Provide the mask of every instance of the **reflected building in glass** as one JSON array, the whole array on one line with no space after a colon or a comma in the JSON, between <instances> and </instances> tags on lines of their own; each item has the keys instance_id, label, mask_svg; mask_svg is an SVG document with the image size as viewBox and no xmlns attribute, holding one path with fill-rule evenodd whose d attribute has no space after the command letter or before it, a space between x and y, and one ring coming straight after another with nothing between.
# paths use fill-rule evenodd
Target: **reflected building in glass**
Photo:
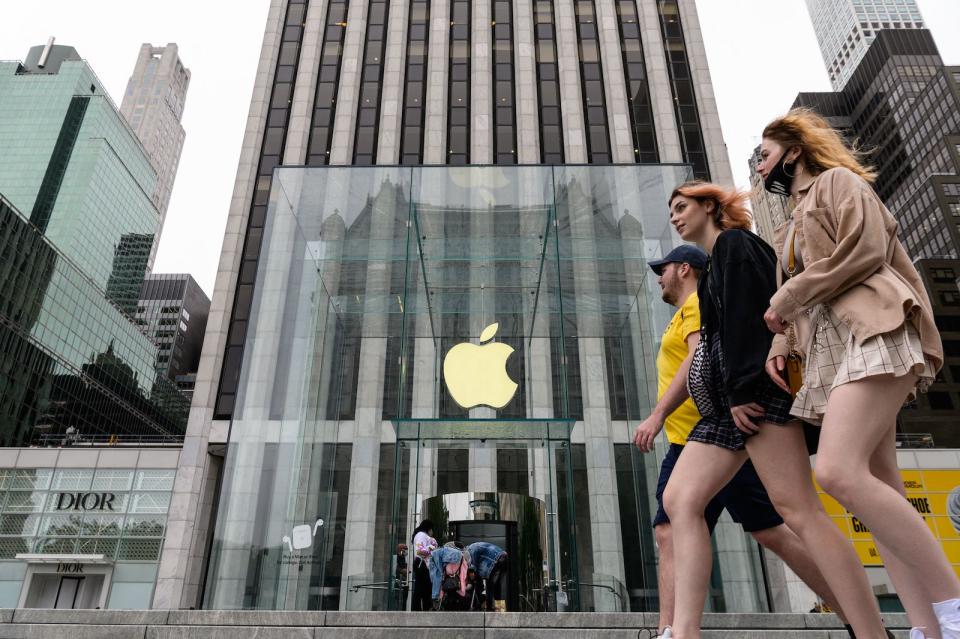
<instances>
[{"instance_id":1,"label":"reflected building in glass","mask_svg":"<svg viewBox=\"0 0 960 639\"><path fill-rule=\"evenodd\" d=\"M650 524L659 456L643 457L631 444L632 429L652 408L658 339L671 314L647 264L680 242L668 223L667 199L675 185L695 177L731 182L693 0L497 0L321 1L274 0L268 22L153 603L158 608L380 610L408 607L407 582L397 577L397 551L423 517L432 519L440 542L488 540L508 549L511 559L508 610L656 610L656 554ZM770 610L760 557L738 528L725 522L716 537L719 558L711 600L713 610Z\"/></svg>"}]
</instances>

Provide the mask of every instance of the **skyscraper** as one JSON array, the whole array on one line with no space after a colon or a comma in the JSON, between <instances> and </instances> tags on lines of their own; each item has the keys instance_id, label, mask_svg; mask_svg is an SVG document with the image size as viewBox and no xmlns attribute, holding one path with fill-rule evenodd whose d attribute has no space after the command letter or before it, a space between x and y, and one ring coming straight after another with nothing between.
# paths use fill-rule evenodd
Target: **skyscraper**
<instances>
[{"instance_id":1,"label":"skyscraper","mask_svg":"<svg viewBox=\"0 0 960 639\"><path fill-rule=\"evenodd\" d=\"M916 0L807 0L807 7L810 14L823 59L833 87L837 91L843 89L876 37L878 31L889 29L920 29L925 27Z\"/></svg>"},{"instance_id":2,"label":"skyscraper","mask_svg":"<svg viewBox=\"0 0 960 639\"><path fill-rule=\"evenodd\" d=\"M31 48L24 62L0 62L0 186L0 191L47 239L101 289L114 294L113 301L131 312L135 309L137 295L147 269L151 242L131 241L136 237L152 237L158 232L159 212L151 197L158 177L139 139L133 133L92 70L72 47L51 45Z\"/></svg>"},{"instance_id":3,"label":"skyscraper","mask_svg":"<svg viewBox=\"0 0 960 639\"><path fill-rule=\"evenodd\" d=\"M960 131L960 68L945 66L929 30L881 30L843 90L839 92L798 94L794 106L811 107L829 120L831 124L868 153L868 161L879 173L874 188L900 223L900 237L912 259L960 257L960 229L957 224L958 197L960 193L960 153L957 142Z\"/></svg>"},{"instance_id":4,"label":"skyscraper","mask_svg":"<svg viewBox=\"0 0 960 639\"><path fill-rule=\"evenodd\" d=\"M209 299L194 279L189 274L152 274L145 280L136 315L137 322L159 346L157 366L172 381L183 375L194 374L197 370L210 304Z\"/></svg>"},{"instance_id":5,"label":"skyscraper","mask_svg":"<svg viewBox=\"0 0 960 639\"><path fill-rule=\"evenodd\" d=\"M377 609L398 605L391 576L392 554L423 516L436 520L438 538L488 538L515 549L520 574L512 592L533 609L576 610L653 609L656 556L649 521L655 459L641 459L631 443L632 420L649 411L658 336L669 317L646 261L680 243L668 222L667 200L673 188L693 176L731 182L694 0L329 0L274 0L271 5L195 393L154 603L155 607ZM742 532L724 529L717 543L733 568L712 599L715 609L760 610L763 597Z\"/></svg>"},{"instance_id":6,"label":"skyscraper","mask_svg":"<svg viewBox=\"0 0 960 639\"><path fill-rule=\"evenodd\" d=\"M185 68L178 54L178 46L172 43L162 47L155 47L145 42L141 47L134 71L129 80L121 105L121 112L143 144L157 173L157 185L151 197L160 214L160 227L157 233L158 241L162 230L185 138L185 131L181 122L190 80L190 71ZM153 265L156 249L155 241L148 262Z\"/></svg>"}]
</instances>

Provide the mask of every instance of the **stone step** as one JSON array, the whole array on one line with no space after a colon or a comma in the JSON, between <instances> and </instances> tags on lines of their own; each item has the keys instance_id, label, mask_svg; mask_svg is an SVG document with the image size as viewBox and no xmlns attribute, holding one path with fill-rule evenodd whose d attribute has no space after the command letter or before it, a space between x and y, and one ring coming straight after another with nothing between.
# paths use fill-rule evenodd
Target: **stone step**
<instances>
[{"instance_id":1,"label":"stone step","mask_svg":"<svg viewBox=\"0 0 960 639\"><path fill-rule=\"evenodd\" d=\"M18 609L0 611L0 639L575 639L649 639L657 620L656 615L648 613L406 613L274 611L123 611ZM802 614L706 614L703 623L703 639L847 639L848 635L834 615ZM904 615L887 615L885 621L898 638L906 638L907 621Z\"/></svg>"}]
</instances>

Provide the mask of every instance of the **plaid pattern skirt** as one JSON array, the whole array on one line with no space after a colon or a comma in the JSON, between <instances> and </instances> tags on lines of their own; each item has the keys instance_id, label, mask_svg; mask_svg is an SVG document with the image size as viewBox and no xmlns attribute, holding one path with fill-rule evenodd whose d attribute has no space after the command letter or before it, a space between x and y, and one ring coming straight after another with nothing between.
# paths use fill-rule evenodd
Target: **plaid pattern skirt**
<instances>
[{"instance_id":1,"label":"plaid pattern skirt","mask_svg":"<svg viewBox=\"0 0 960 639\"><path fill-rule=\"evenodd\" d=\"M918 387L911 394L908 401L915 399L917 392L926 392L935 377L935 372L923 354L919 334L911 322L907 322L900 328L888 333L875 336L858 345L849 328L828 305L819 305L811 309L807 317L802 320L807 322L806 339L807 346L803 385L796 396L791 409L792 415L817 425L822 422L829 397L833 389L843 384L872 376L890 374L900 377L911 372L919 376Z\"/></svg>"},{"instance_id":2,"label":"plaid pattern skirt","mask_svg":"<svg viewBox=\"0 0 960 639\"><path fill-rule=\"evenodd\" d=\"M736 427L724 388L724 359L719 337L702 330L700 341L694 354L687 380L688 391L701 415L700 420L689 436L688 440L714 445L733 451L744 450L747 435ZM761 385L755 401L765 409L764 421L776 424L783 424L796 420L790 413L791 396L779 388L763 373Z\"/></svg>"}]
</instances>

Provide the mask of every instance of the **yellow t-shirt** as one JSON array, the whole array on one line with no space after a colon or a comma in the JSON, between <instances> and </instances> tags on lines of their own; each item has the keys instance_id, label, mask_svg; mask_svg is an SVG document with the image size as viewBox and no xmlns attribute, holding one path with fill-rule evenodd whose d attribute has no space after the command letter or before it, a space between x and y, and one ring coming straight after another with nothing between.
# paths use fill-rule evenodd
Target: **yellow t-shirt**
<instances>
[{"instance_id":1,"label":"yellow t-shirt","mask_svg":"<svg viewBox=\"0 0 960 639\"><path fill-rule=\"evenodd\" d=\"M700 321L699 302L697 294L693 293L675 314L664 332L656 363L658 375L658 401L663 396L689 352L686 338L701 329ZM665 420L665 430L670 443L684 445L689 435L700 419L700 415L692 401L689 397Z\"/></svg>"}]
</instances>

